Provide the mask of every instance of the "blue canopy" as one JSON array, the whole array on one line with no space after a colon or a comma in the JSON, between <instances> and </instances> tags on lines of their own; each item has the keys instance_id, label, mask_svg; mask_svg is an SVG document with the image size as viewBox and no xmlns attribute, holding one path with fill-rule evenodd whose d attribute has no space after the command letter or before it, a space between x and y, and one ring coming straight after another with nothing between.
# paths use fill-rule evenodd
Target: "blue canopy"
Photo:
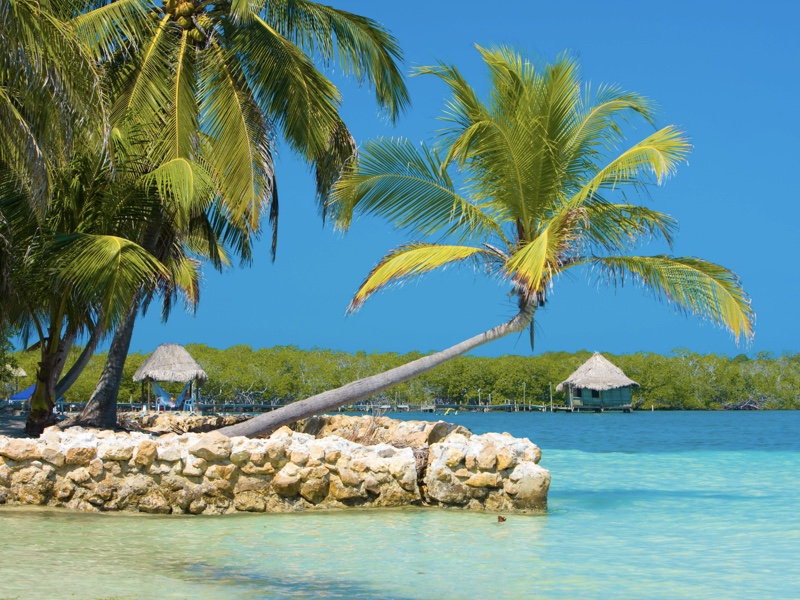
<instances>
[{"instance_id":1,"label":"blue canopy","mask_svg":"<svg viewBox=\"0 0 800 600\"><path fill-rule=\"evenodd\" d=\"M28 388L13 395L8 399L13 402L15 401L20 402L28 401L33 394L35 388L35 384Z\"/></svg>"}]
</instances>

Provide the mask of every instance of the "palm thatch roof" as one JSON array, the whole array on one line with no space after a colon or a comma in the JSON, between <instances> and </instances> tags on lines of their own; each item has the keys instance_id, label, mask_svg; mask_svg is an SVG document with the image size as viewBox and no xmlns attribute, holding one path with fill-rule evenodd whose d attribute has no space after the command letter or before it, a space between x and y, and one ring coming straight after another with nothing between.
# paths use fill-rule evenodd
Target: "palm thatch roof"
<instances>
[{"instance_id":1,"label":"palm thatch roof","mask_svg":"<svg viewBox=\"0 0 800 600\"><path fill-rule=\"evenodd\" d=\"M640 386L636 382L628 378L621 369L614 365L599 353L595 352L595 354L555 388L558 392L566 385L581 388L602 391L630 386Z\"/></svg>"},{"instance_id":2,"label":"palm thatch roof","mask_svg":"<svg viewBox=\"0 0 800 600\"><path fill-rule=\"evenodd\" d=\"M8 364L6 364L5 367L7 371L10 371L13 377L27 377L27 373L20 367L15 368Z\"/></svg>"},{"instance_id":3,"label":"palm thatch roof","mask_svg":"<svg viewBox=\"0 0 800 600\"><path fill-rule=\"evenodd\" d=\"M200 365L198 364L184 347L178 344L162 344L149 356L132 377L134 382L150 379L155 381L186 382L196 379L203 381L207 380L207 375Z\"/></svg>"}]
</instances>

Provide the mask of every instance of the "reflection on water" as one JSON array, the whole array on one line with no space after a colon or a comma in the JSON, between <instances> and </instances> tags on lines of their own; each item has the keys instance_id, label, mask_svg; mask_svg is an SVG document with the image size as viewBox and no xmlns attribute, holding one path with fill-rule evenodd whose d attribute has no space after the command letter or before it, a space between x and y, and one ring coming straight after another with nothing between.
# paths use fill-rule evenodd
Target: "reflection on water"
<instances>
[{"instance_id":1,"label":"reflection on water","mask_svg":"<svg viewBox=\"0 0 800 600\"><path fill-rule=\"evenodd\" d=\"M800 483L800 454L796 446L800 414L783 413L783 424L769 437L759 429L770 424L761 415L721 413L630 415L547 415L490 415L486 427L529 437L544 448L543 463L553 474L548 515L509 515L506 523L497 523L496 514L424 509L327 511L294 514L211 517L82 514L58 510L0 507L0 598L393 598L405 600L436 598L673 598L678 597L791 598L800 590L800 570L795 567L800 542L800 523L796 514L796 498ZM613 451L610 439L621 438L626 453ZM546 421L554 425L545 436L540 429ZM706 431L707 443L700 445L698 431ZM686 439L688 448L676 449Z\"/></svg>"}]
</instances>

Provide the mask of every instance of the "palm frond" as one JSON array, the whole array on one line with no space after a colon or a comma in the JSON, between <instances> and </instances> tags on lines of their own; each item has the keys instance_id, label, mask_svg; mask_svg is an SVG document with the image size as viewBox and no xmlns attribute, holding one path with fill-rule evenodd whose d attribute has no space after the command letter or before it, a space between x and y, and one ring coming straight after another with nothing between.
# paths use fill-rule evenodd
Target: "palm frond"
<instances>
[{"instance_id":1,"label":"palm frond","mask_svg":"<svg viewBox=\"0 0 800 600\"><path fill-rule=\"evenodd\" d=\"M114 236L101 235L74 234L56 238L49 251L54 254L53 270L55 277L87 300L96 302L107 323L115 322L130 306L131 300L141 287L153 287L159 277L169 276L166 268L148 252L134 242Z\"/></svg>"},{"instance_id":2,"label":"palm frond","mask_svg":"<svg viewBox=\"0 0 800 600\"><path fill-rule=\"evenodd\" d=\"M187 229L190 219L195 215L205 211L213 198L213 186L210 174L200 165L183 158L176 158L159 166L142 178L142 184L146 187L154 187L164 205L165 210L175 222L176 227L183 231Z\"/></svg>"},{"instance_id":3,"label":"palm frond","mask_svg":"<svg viewBox=\"0 0 800 600\"><path fill-rule=\"evenodd\" d=\"M152 36L148 39L134 59L122 62L113 72L115 102L112 107L110 119L113 126L132 120L143 128L144 133L150 140L160 140L167 123L174 94L173 90L174 78L173 60L180 41L179 28L165 16Z\"/></svg>"},{"instance_id":4,"label":"palm frond","mask_svg":"<svg viewBox=\"0 0 800 600\"><path fill-rule=\"evenodd\" d=\"M139 49L151 37L154 26L150 16L153 5L149 0L113 0L77 16L72 20L72 24L80 36L91 49L96 59L108 59L120 50L128 52Z\"/></svg>"},{"instance_id":5,"label":"palm frond","mask_svg":"<svg viewBox=\"0 0 800 600\"><path fill-rule=\"evenodd\" d=\"M475 259L485 257L488 253L484 249L465 246L454 246L431 244L415 243L402 246L387 254L371 272L359 289L349 305L348 312L356 311L369 296L387 285L399 283L409 278L420 275L449 264L467 259Z\"/></svg>"},{"instance_id":6,"label":"palm frond","mask_svg":"<svg viewBox=\"0 0 800 600\"><path fill-rule=\"evenodd\" d=\"M263 1L265 20L271 24L277 32L312 56L318 56L327 67L334 60L338 60L340 70L347 76L353 75L359 82L365 82L374 87L379 105L386 110L393 123L410 104L410 98L398 65L402 60L402 53L396 39L380 24L371 19L328 6L304 0Z\"/></svg>"},{"instance_id":7,"label":"palm frond","mask_svg":"<svg viewBox=\"0 0 800 600\"><path fill-rule=\"evenodd\" d=\"M338 123L337 107L340 100L338 91L332 83L321 74L307 56L260 17L255 17L250 23L237 25L236 29L229 27L227 42L242 62L242 71L252 91L254 100L265 114L279 127L291 148L306 158L312 159L324 152Z\"/></svg>"},{"instance_id":8,"label":"palm frond","mask_svg":"<svg viewBox=\"0 0 800 600\"><path fill-rule=\"evenodd\" d=\"M678 227L677 220L666 214L633 204L616 204L602 201L596 196L584 206L585 225L581 228L587 248L599 247L608 252L618 252L632 247L646 238L663 238L671 247L674 240L673 236Z\"/></svg>"},{"instance_id":9,"label":"palm frond","mask_svg":"<svg viewBox=\"0 0 800 600\"><path fill-rule=\"evenodd\" d=\"M532 298L537 294L543 297L545 287L560 269L562 257L565 245L570 241L559 226L561 222L555 221L545 228L530 242L525 244L510 257L504 266L504 270L508 278L512 280L525 298Z\"/></svg>"},{"instance_id":10,"label":"palm frond","mask_svg":"<svg viewBox=\"0 0 800 600\"><path fill-rule=\"evenodd\" d=\"M723 267L694 257L674 257L659 255L650 257L643 256L602 257L586 260L604 273L609 283L623 285L627 276L649 289L659 298L675 303L679 309L691 314L706 317L718 325L727 328L738 342L742 338L748 341L753 337L755 314L752 309L750 300L743 289L737 274Z\"/></svg>"},{"instance_id":11,"label":"palm frond","mask_svg":"<svg viewBox=\"0 0 800 600\"><path fill-rule=\"evenodd\" d=\"M457 193L437 154L424 145L418 147L405 139L379 139L366 143L356 162L335 185L331 203L337 226L345 230L350 226L355 209L360 213L381 216L391 221L398 227L423 235L444 234L462 240L470 238L497 237L510 246L500 227L490 215Z\"/></svg>"},{"instance_id":12,"label":"palm frond","mask_svg":"<svg viewBox=\"0 0 800 600\"><path fill-rule=\"evenodd\" d=\"M658 184L674 173L679 163L684 161L692 147L684 133L673 126L667 126L649 136L617 156L605 167L601 169L566 203L570 206L579 206L601 188L611 188L641 181L642 175L651 174L655 177Z\"/></svg>"}]
</instances>

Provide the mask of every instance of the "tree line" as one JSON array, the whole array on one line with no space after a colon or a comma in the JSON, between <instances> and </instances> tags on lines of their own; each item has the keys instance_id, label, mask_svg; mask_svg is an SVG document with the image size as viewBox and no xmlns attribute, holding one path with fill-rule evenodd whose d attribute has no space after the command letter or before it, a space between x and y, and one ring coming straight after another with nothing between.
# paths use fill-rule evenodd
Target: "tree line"
<instances>
[{"instance_id":1,"label":"tree line","mask_svg":"<svg viewBox=\"0 0 800 600\"><path fill-rule=\"evenodd\" d=\"M800 354L773 355L765 352L752 357L741 354L732 358L723 355L701 354L677 348L669 356L644 352L622 355L604 354L641 386L633 391L634 407L640 409L683 410L710 410L739 408L800 409ZM291 346L256 349L243 345L221 350L193 343L186 348L208 373L208 380L201 389L201 402L226 403L285 404L300 400L364 377L382 372L420 357L422 353L352 353L323 349L304 350ZM592 355L587 351L572 352L548 352L535 356L507 355L495 358L467 356L457 358L373 398L375 402L395 404L429 404L434 402L464 404L549 403L551 390L554 403L564 402L564 395L555 387ZM105 362L105 353L97 353L65 396L66 401L83 402L90 397ZM132 381L133 374L148 356L141 353L132 353L127 358L118 399L121 404L142 399L142 385ZM30 375L20 381L21 388L33 384L36 354L19 352L10 356ZM178 392L182 384L164 384L165 388ZM70 360L76 360L81 348L71 350Z\"/></svg>"}]
</instances>

